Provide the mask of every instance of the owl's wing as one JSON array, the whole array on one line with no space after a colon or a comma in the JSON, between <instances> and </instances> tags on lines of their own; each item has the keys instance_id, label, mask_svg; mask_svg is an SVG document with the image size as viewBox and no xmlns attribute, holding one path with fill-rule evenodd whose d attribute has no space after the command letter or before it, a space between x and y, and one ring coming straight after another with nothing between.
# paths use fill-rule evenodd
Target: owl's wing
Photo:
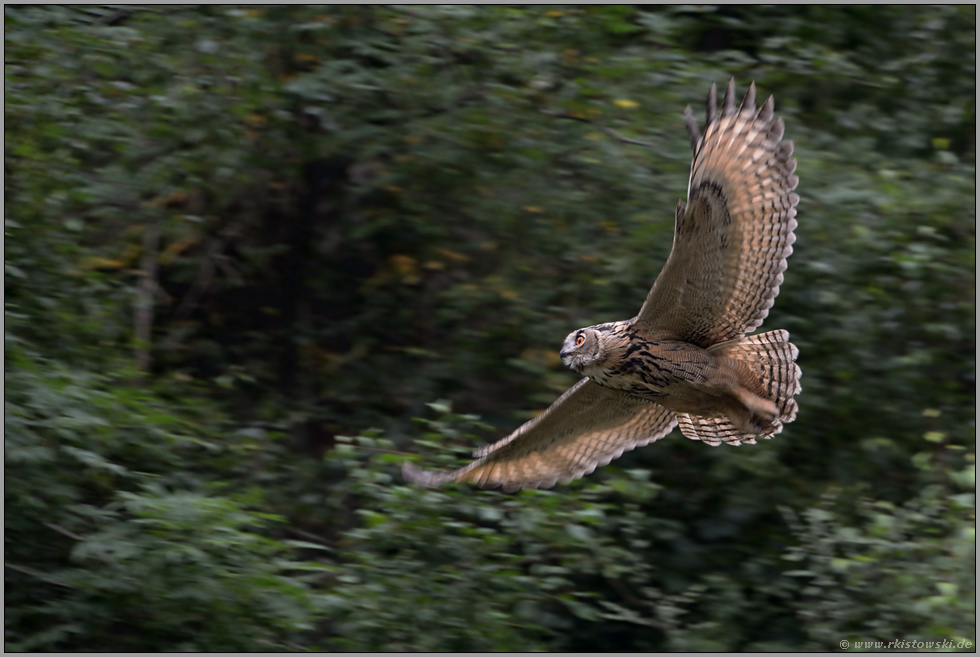
<instances>
[{"instance_id":1,"label":"owl's wing","mask_svg":"<svg viewBox=\"0 0 980 657\"><path fill-rule=\"evenodd\" d=\"M674 414L658 404L619 391L603 388L584 377L542 413L519 428L507 437L474 453L475 461L456 471L431 471L421 469L407 461L403 466L403 477L411 483L434 486L450 482L471 482L482 488L502 487L506 493L526 488L549 488L559 481L565 483L588 474L628 451L666 436L678 424Z\"/></svg>"},{"instance_id":2,"label":"owl's wing","mask_svg":"<svg viewBox=\"0 0 980 657\"><path fill-rule=\"evenodd\" d=\"M706 348L719 342L739 338L761 325L778 293L795 238L797 194L792 193L798 183L792 141L782 141L784 130L782 119L774 119L772 96L757 111L754 82L750 87L739 109L734 106L734 80L725 91L721 115L716 117L716 91L713 84L708 98L707 124L702 138L690 107L684 112L694 152L686 203L678 203L672 252L650 291L633 326L642 333L666 333Z\"/></svg>"}]
</instances>

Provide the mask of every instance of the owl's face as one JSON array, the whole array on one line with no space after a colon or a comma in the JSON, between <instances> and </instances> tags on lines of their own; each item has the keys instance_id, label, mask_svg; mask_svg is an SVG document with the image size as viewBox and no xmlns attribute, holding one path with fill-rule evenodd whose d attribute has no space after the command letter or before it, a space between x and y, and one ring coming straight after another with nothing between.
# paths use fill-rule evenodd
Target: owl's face
<instances>
[{"instance_id":1,"label":"owl's face","mask_svg":"<svg viewBox=\"0 0 980 657\"><path fill-rule=\"evenodd\" d=\"M583 374L590 364L602 359L603 332L597 327L588 327L574 331L566 337L561 350L560 356L565 364L576 372Z\"/></svg>"}]
</instances>

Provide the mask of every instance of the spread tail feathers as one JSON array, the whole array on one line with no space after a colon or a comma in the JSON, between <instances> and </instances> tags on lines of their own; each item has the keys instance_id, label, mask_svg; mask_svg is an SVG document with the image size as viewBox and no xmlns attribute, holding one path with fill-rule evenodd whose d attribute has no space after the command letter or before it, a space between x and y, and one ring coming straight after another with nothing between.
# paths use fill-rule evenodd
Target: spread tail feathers
<instances>
[{"instance_id":1,"label":"spread tail feathers","mask_svg":"<svg viewBox=\"0 0 980 657\"><path fill-rule=\"evenodd\" d=\"M757 437L768 439L780 432L784 424L791 422L796 418L798 407L795 397L801 390L800 382L801 371L795 362L799 350L789 342L788 331L776 330L715 345L711 350L725 357L741 371L751 393L775 404L778 415L770 420L756 433L747 433L738 429L726 416L701 417L678 413L679 429L689 438L717 446L723 442L734 445L745 443L754 444Z\"/></svg>"}]
</instances>

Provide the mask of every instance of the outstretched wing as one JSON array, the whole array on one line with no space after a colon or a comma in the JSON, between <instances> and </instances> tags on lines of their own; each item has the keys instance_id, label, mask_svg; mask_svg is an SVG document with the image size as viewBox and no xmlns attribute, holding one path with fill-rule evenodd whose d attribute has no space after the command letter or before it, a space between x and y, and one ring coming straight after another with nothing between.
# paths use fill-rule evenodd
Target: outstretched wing
<instances>
[{"instance_id":1,"label":"outstretched wing","mask_svg":"<svg viewBox=\"0 0 980 657\"><path fill-rule=\"evenodd\" d=\"M456 471L431 471L421 469L407 461L403 467L403 475L408 482L429 486L452 482L471 482L483 488L502 487L506 493L526 488L549 488L559 481L565 483L588 474L628 451L666 436L678 424L674 414L658 404L618 391L604 388L584 377L541 414L523 425L509 436L474 453L478 460Z\"/></svg>"},{"instance_id":2,"label":"outstretched wing","mask_svg":"<svg viewBox=\"0 0 980 657\"><path fill-rule=\"evenodd\" d=\"M678 203L672 251L638 315L633 327L642 333L665 333L706 348L719 342L739 338L761 325L778 293L795 238L797 194L791 192L798 186L792 141L782 141L784 130L782 119L774 119L772 96L757 111L753 82L738 110L734 105L734 81L728 83L720 116L716 116L716 91L713 84L709 93L705 134L699 139L699 130L689 106L685 113L694 151L687 203Z\"/></svg>"}]
</instances>

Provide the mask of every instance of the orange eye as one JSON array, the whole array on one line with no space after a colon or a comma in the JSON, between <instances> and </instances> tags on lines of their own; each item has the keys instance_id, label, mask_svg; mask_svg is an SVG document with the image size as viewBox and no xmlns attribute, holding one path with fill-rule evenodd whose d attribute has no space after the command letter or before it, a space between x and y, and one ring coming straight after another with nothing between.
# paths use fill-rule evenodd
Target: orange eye
<instances>
[{"instance_id":1,"label":"orange eye","mask_svg":"<svg viewBox=\"0 0 980 657\"><path fill-rule=\"evenodd\" d=\"M584 343L585 339L583 335L579 335L576 339L575 344L576 346L580 346Z\"/></svg>"}]
</instances>

